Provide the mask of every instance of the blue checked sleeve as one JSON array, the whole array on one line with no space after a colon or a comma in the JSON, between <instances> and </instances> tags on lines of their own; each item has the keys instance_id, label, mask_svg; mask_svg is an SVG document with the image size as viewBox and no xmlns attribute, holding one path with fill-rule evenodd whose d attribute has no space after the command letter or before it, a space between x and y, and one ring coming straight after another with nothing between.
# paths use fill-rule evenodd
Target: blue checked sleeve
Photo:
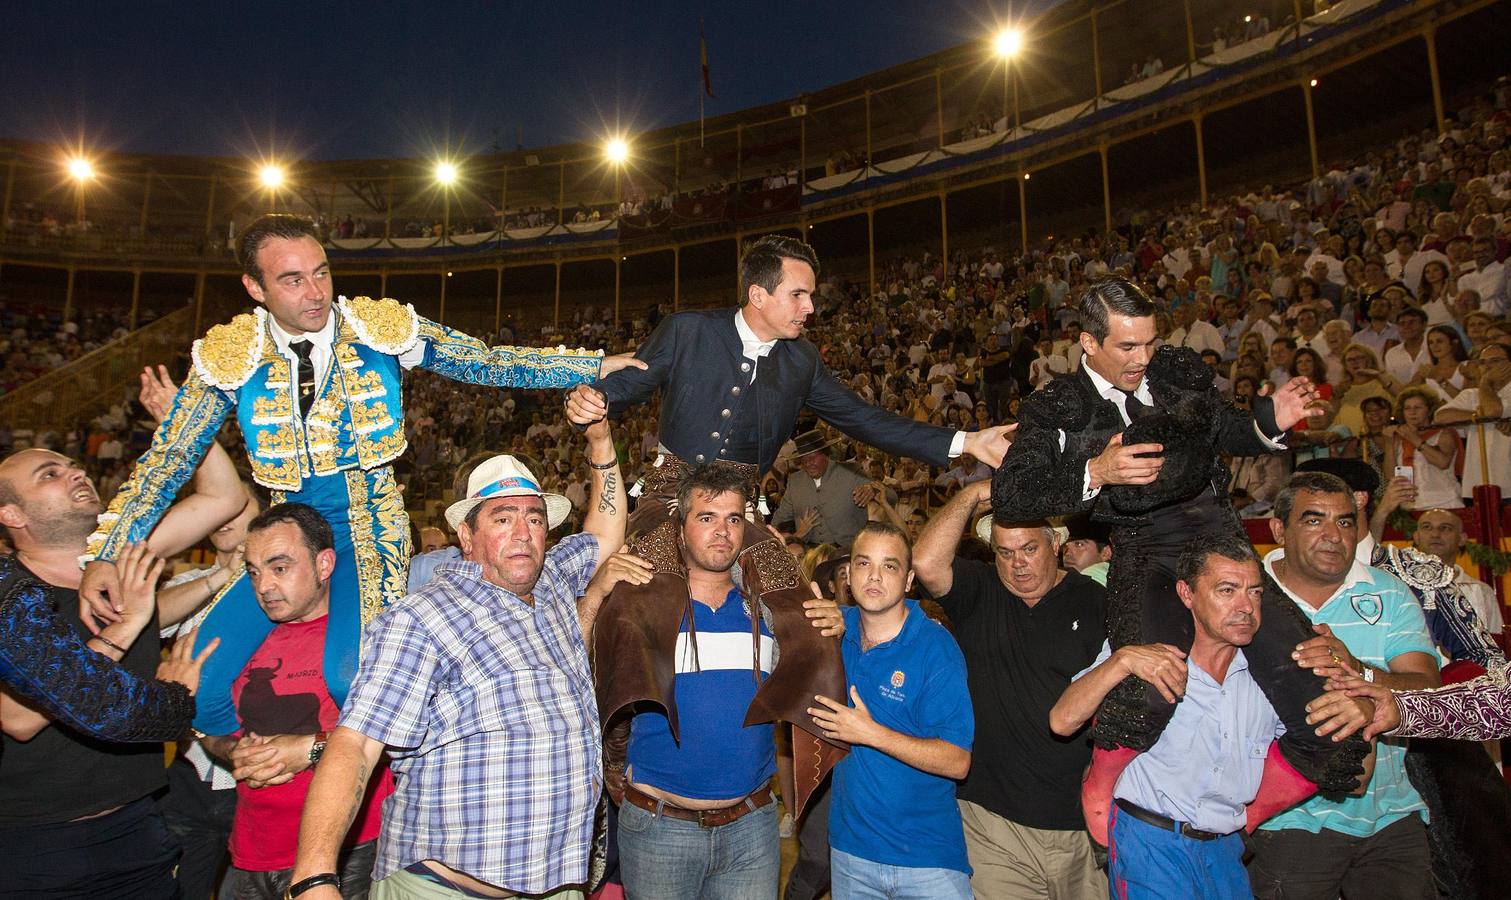
<instances>
[{"instance_id":1,"label":"blue checked sleeve","mask_svg":"<svg viewBox=\"0 0 1511 900\"><path fill-rule=\"evenodd\" d=\"M407 608L390 608L371 622L365 631L360 665L338 723L393 748L412 749L422 745L430 727L430 720L439 677L444 677L445 664L439 643Z\"/></svg>"}]
</instances>

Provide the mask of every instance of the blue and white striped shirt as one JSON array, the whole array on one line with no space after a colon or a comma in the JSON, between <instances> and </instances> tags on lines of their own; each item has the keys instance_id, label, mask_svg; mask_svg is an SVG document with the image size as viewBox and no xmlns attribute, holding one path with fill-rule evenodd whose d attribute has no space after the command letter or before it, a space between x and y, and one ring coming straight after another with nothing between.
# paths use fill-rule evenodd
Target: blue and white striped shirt
<instances>
[{"instance_id":1,"label":"blue and white striped shirt","mask_svg":"<svg viewBox=\"0 0 1511 900\"><path fill-rule=\"evenodd\" d=\"M420 860L431 859L485 882L520 893L543 893L586 881L594 814L601 790L601 738L592 679L575 605L594 571L599 545L592 535L567 536L547 553L531 607L513 594L482 579L479 565L463 560L441 565L427 586L386 610L367 627L360 666L339 723L389 746L397 791L385 802L375 881Z\"/></svg>"}]
</instances>

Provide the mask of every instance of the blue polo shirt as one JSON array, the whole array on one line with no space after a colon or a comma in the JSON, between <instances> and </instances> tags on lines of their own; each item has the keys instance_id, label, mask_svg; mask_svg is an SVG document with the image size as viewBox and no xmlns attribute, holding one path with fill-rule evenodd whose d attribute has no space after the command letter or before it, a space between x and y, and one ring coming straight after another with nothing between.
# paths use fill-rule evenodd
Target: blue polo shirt
<instances>
[{"instance_id":1,"label":"blue polo shirt","mask_svg":"<svg viewBox=\"0 0 1511 900\"><path fill-rule=\"evenodd\" d=\"M1318 609L1290 595L1312 622L1327 624L1355 658L1372 666L1388 668L1391 659L1407 652L1423 652L1437 660L1436 649L1426 628L1423 610L1408 587L1393 575L1355 561L1339 590ZM1323 828L1357 837L1368 837L1410 814L1428 818L1426 805L1406 775L1404 738L1382 738L1376 742L1375 770L1364 795L1335 801L1319 795L1265 822L1261 827L1268 830L1297 829L1317 833ZM1273 578L1275 561L1284 557L1284 549L1276 549L1265 557L1264 566Z\"/></svg>"},{"instance_id":2,"label":"blue polo shirt","mask_svg":"<svg viewBox=\"0 0 1511 900\"><path fill-rule=\"evenodd\" d=\"M873 862L900 867L945 868L970 873L953 780L922 772L872 747L855 746L835 769L830 815L830 847ZM841 644L848 686L855 687L875 722L911 737L942 739L969 751L974 739L974 714L967 686L964 658L953 637L942 626L927 617L915 601L906 600L907 617L898 636L862 653L860 611L855 606L843 609L846 631Z\"/></svg>"},{"instance_id":3,"label":"blue polo shirt","mask_svg":"<svg viewBox=\"0 0 1511 900\"><path fill-rule=\"evenodd\" d=\"M674 696L678 711L680 742L673 739L666 715L658 709L634 716L627 751L627 767L630 780L684 797L713 800L745 797L772 778L775 770L774 727L771 723L744 726L744 719L758 687L752 673L754 655L750 620L742 593L735 587L716 611L695 599L693 628L684 615L675 652ZM760 669L762 681L773 670L775 643L763 620L760 627Z\"/></svg>"}]
</instances>

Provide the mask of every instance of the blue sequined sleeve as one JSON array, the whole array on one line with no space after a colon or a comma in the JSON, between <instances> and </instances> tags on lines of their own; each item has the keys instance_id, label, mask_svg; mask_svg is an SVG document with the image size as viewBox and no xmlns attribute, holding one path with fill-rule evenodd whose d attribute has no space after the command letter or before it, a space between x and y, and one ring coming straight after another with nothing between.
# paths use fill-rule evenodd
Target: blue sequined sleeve
<instances>
[{"instance_id":1,"label":"blue sequined sleeve","mask_svg":"<svg viewBox=\"0 0 1511 900\"><path fill-rule=\"evenodd\" d=\"M479 340L424 318L419 319L419 336L426 344L424 356L418 367L458 381L488 386L521 388L568 388L597 380L602 356L596 352L562 347L544 348L505 346L491 347Z\"/></svg>"},{"instance_id":2,"label":"blue sequined sleeve","mask_svg":"<svg viewBox=\"0 0 1511 900\"><path fill-rule=\"evenodd\" d=\"M140 679L108 658L89 649L75 631L49 603L45 589L33 581L12 577L0 597L0 685L50 718L96 738L121 742L163 742L175 740L188 729L196 707L193 698L183 685Z\"/></svg>"},{"instance_id":3,"label":"blue sequined sleeve","mask_svg":"<svg viewBox=\"0 0 1511 900\"><path fill-rule=\"evenodd\" d=\"M155 433L150 447L137 462L128 480L122 485L100 520L99 529L88 539L87 554L89 558L115 560L127 543L145 540L203 459L232 406L231 400L225 392L205 382L193 369L176 395L170 412Z\"/></svg>"}]
</instances>

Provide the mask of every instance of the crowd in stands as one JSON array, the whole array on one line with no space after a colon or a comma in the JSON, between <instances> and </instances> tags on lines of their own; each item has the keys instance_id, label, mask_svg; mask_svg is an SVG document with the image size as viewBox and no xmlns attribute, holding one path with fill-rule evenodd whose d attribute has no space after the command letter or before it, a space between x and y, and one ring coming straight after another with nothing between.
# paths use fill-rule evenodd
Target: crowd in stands
<instances>
[{"instance_id":1,"label":"crowd in stands","mask_svg":"<svg viewBox=\"0 0 1511 900\"><path fill-rule=\"evenodd\" d=\"M1336 161L1314 179L1295 185L1265 185L1197 202L1139 211L1111 234L1086 231L1041 242L1024 255L1002 252L997 244L955 249L946 259L929 250L907 251L879 261L875 289L841 263L820 274L805 337L814 343L830 371L865 401L916 420L971 432L1016 420L1022 399L1057 376L1076 371L1083 363L1079 298L1097 280L1113 274L1139 285L1157 305L1156 329L1162 343L1198 350L1227 399L1241 408L1303 375L1315 384L1324 404L1290 438L1284 453L1228 459L1230 497L1243 514L1287 519L1296 488L1291 472L1302 463L1324 458L1361 460L1385 475L1380 509L1439 510L1476 502L1473 488L1488 481L1511 496L1511 346L1506 259L1511 253L1511 156L1507 156L1511 111L1504 93L1476 99L1451 117L1445 131L1413 133L1352 159ZM1056 666L1065 690L1071 673L1117 663L1109 646L1098 659L1099 624L1066 639L1091 617L1102 594L1093 575L1062 571L1045 528L997 525L1026 541L1014 548L960 539L978 533L967 518L990 500L991 468L966 454L938 469L852 444L821 425L813 431L801 433L760 486L759 502L802 561L803 571L844 599L845 551L854 551L850 562L906 558L910 564L872 578L891 585L899 601L905 591L919 593L903 570L918 573L920 590L937 594L938 606L957 626L958 646L941 631L929 631L930 639L953 649L954 694L967 705L952 706L951 721L991 722L1001 710L970 712L969 695L980 693L983 667L1064 651L1067 647L1000 646L997 642L1015 636L1020 643L1032 617L1026 610L1010 627L994 620L994 630L974 626L971 616L1002 615L1058 596L1039 610L1049 617L1072 591L1086 610L1056 639L1079 654L1077 664ZM600 604L608 588L591 576L598 545L576 533L625 535L620 521L615 532L593 517L608 507L615 483L604 471L623 472L625 485L642 481L658 454L655 404L636 405L613 423L611 439L618 459L606 462L610 437L599 423L581 437L563 416L558 392L471 386L416 370L404 377L404 421L410 450L394 464L415 527L440 532L446 510L459 502L477 509L492 489L512 482L526 496L562 493L575 507L555 535L561 539L544 582L539 559L526 585L500 584L549 612L560 635L512 624L524 641L543 641L555 646L583 638L576 599L593 595ZM0 425L0 458L27 447L52 448L81 463L107 501L151 437L157 414L126 398L90 422L60 423L56 431L20 435ZM6 352L4 377L16 383L71 360L123 331L122 322L108 314L91 312L61 323L48 310L0 302L0 339ZM371 714L370 730L414 712L399 707L428 703L442 691L428 686L418 700L400 689L447 675L434 665L419 673L403 668L454 648L430 646L403 632L403 619L386 614L369 634L372 651L389 654L390 670L367 661L359 684L357 708ZM320 544L320 521L304 522L297 511L257 515L257 502L243 509L247 560L266 572L294 549L307 569L306 594L282 602L304 602L318 622L331 598L324 553L332 553L328 522ZM616 321L610 309L581 306L562 321L528 331L503 330L478 337L495 344L586 346L614 353L639 347L671 310L663 303L628 321ZM828 463L846 461L857 486L838 500L866 510L853 529L837 534L830 522L796 510L789 498L797 487L839 477ZM585 713L592 700L586 655L572 660L572 696L580 714L565 730L592 737L579 748L582 760L535 760L542 767L573 765L595 775L574 782L597 797L600 759L596 718ZM942 818L970 830L973 821L996 822L1005 815L977 806L965 793L957 810L953 782L992 757L1016 752L979 740L978 758L938 770L946 798ZM1408 652L1433 659L1431 679L1437 679L1433 640L1404 587L1389 586L1389 615L1402 614L1400 631L1391 621L1377 633L1409 634L1413 648L1369 661L1382 675L1394 674L1385 663ZM303 733L293 756L305 772L321 761L338 704L320 714L314 733ZM1258 584L1261 564L1245 541L1242 547L1210 549L1190 575L1194 585L1213 558L1251 567ZM421 603L446 591L480 590L477 575L462 576L463 567L451 567L421 595ZM467 801L447 808L483 809L495 817L506 804L483 802L470 794L474 787L519 777L510 773L489 772L467 782ZM1301 490L1332 497L1344 521L1352 522L1353 492L1313 477ZM422 728L410 732L385 731L393 740L365 737L373 746L357 788L386 745L407 750ZM468 478L469 464L510 453L524 469ZM849 628L846 667L855 669L866 627L853 608L844 614ZM847 854L834 855L837 895L860 895L841 879L865 880ZM375 670L392 676L398 704L361 694ZM583 812L572 833L582 832L571 852L586 856L594 803L573 801ZM1045 725L1045 710L1025 701L1026 692L1016 683L1000 695L1025 706L1024 721ZM511 624L502 617L482 623L470 619L466 626L494 641L510 635ZM533 714L538 695L496 704L508 713L528 708L533 728L558 719ZM338 739L321 775L343 765L356 769L359 752L343 748ZM53 550L72 566L94 525L92 512L71 546ZM906 679L900 666L886 682L884 669L876 683L895 690L922 691L921 679ZM1070 832L1084 845L1075 801L1059 802L1072 821L1038 830ZM1070 745L1035 748L1009 768L1020 772ZM246 459L237 430L228 426L219 442L238 465ZM1097 568L1095 537L1071 533L1072 543L1093 543L1084 564L1066 562L1066 570ZM303 640L302 658L318 676L324 636L319 641ZM421 883L455 886L430 867L402 866ZM370 873L376 826L366 822L360 844L369 855L358 862ZM475 517L465 524L468 536L511 527ZM268 883L255 894L275 897L288 889L291 870L279 869L283 884ZM1016 561L973 563L971 556L995 552L1024 554ZM149 635L138 655L145 659L156 654L155 631L138 622L135 630ZM761 178L760 189L786 188L788 176L771 171ZM665 803L650 799L656 822L630 827L634 833L660 827ZM762 634L748 607L733 633ZM678 517L679 540L691 541L698 517ZM298 833L282 810L278 832L290 848ZM256 734L233 739L242 755L259 753ZM695 499L701 504L740 489L717 484ZM560 664L543 654L533 671L545 691L548 667ZM744 497L710 519L741 520ZM458 666L459 679L490 680L479 666ZM1281 543L1287 559L1299 558L1306 549L1298 539ZM1377 816L1364 839L1380 838L1392 824ZM939 739L961 751L973 741L968 732ZM238 868L252 855L250 845L231 841ZM1360 864L1372 886L1384 883L1383 868ZM1318 854L1318 832L1290 826ZM725 566L725 579L716 583L718 598L736 595ZM292 809L302 809L305 790L320 798L306 775ZM841 780L832 785L836 804L853 802ZM1259 750L1269 747L1277 724L1266 719ZM552 877L563 869L562 857L542 855ZM1067 764L1072 795L1084 761ZM358 223L343 219L333 233L356 235ZM239 804L255 789L242 769ZM1361 595L1349 609L1372 597L1378 620L1382 601L1379 593ZM395 787L381 775L374 805ZM655 856L655 847L625 853L626 860ZM398 753L396 768L426 755ZM562 882L522 883L532 893ZM1356 538L1350 534L1344 559L1354 560ZM467 559L485 552L468 538ZM886 798L893 805L916 800L911 794ZM977 889L982 896L1018 896L1005 888L996 893ZM1403 820L1417 823L1418 798ZM571 584L551 582L565 570L571 571ZM476 729L456 739L475 740L488 729ZM928 828L931 822L899 821L892 824ZM978 853L983 837L972 834L971 853ZM867 533L866 520L891 523ZM390 820L383 827L412 827L416 823ZM162 762L154 746L149 774ZM443 730L457 725L436 718L433 727ZM1036 845L1029 852L1047 858L1053 854ZM833 821L846 824L846 813L841 805ZM1001 735L1019 722L997 722ZM1426 858L1413 862L1425 880ZM452 518L452 531L462 535L461 519ZM1090 879L1100 878L1088 852ZM340 828L328 855L335 861ZM19 499L0 504L19 509L26 505ZM1257 767L1260 755L1250 751L1248 763ZM1012 672L991 670L1006 683ZM814 471L807 467L814 456L823 457ZM738 613L740 603L728 603L726 613ZM620 815L639 815L622 803ZM1001 571L1017 571L1011 585ZM466 828L452 820L442 830ZM228 561L234 551L216 545ZM573 216L601 214L587 208ZM284 531L285 544L270 545ZM1448 566L1458 557L1444 551ZM1000 876L980 871L983 881ZM329 812L312 800L318 815ZM334 880L304 887L330 887ZM1227 673L1236 685L1239 669ZM394 803L381 814L393 817ZM1335 649L1332 664L1343 665ZM859 752L851 760L872 759ZM538 536L544 552L544 526Z\"/></svg>"}]
</instances>

